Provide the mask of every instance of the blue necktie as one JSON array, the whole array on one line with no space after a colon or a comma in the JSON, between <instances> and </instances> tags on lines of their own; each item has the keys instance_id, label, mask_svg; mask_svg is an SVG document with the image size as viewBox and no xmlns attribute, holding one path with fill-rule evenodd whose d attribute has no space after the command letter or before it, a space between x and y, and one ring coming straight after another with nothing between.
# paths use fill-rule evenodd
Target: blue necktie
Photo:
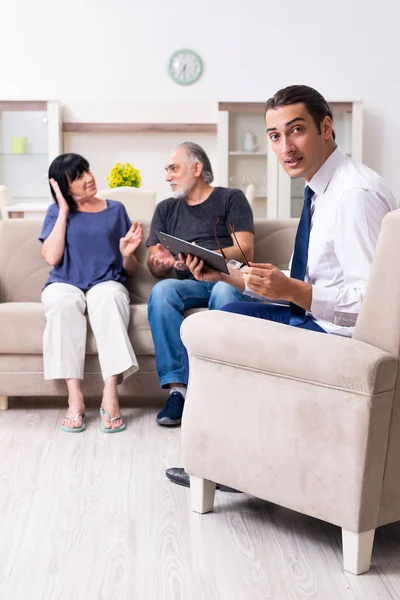
<instances>
[{"instance_id":1,"label":"blue necktie","mask_svg":"<svg viewBox=\"0 0 400 600\"><path fill-rule=\"evenodd\" d=\"M306 185L304 192L304 202L299 224L296 235L293 255L290 275L292 278L304 281L307 266L309 241L311 225L311 200L314 193L310 187ZM290 323L295 324L303 322L305 317L305 309L291 303L291 314Z\"/></svg>"}]
</instances>

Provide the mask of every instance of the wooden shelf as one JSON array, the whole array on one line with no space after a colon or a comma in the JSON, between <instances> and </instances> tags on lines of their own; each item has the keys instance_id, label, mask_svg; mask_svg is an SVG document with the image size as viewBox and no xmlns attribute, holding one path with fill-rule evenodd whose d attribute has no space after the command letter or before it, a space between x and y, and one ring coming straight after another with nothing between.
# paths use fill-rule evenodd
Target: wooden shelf
<instances>
[{"instance_id":1,"label":"wooden shelf","mask_svg":"<svg viewBox=\"0 0 400 600\"><path fill-rule=\"evenodd\" d=\"M353 109L353 103L351 102L334 102L336 101L329 102L328 100L328 102L332 109L334 113L337 112L347 112L351 113Z\"/></svg>"},{"instance_id":2,"label":"wooden shelf","mask_svg":"<svg viewBox=\"0 0 400 600\"><path fill-rule=\"evenodd\" d=\"M218 106L218 110L221 111L235 112L264 113L265 111L265 102L220 102Z\"/></svg>"},{"instance_id":3,"label":"wooden shelf","mask_svg":"<svg viewBox=\"0 0 400 600\"><path fill-rule=\"evenodd\" d=\"M224 111L242 113L264 113L265 111L266 102L219 102L218 109L220 111ZM352 112L353 102L333 101L330 102L328 101L334 112Z\"/></svg>"},{"instance_id":4,"label":"wooden shelf","mask_svg":"<svg viewBox=\"0 0 400 600\"><path fill-rule=\"evenodd\" d=\"M217 123L75 123L63 122L63 133L118 133L116 134L126 133L191 133L195 132L200 133L217 133Z\"/></svg>"},{"instance_id":5,"label":"wooden shelf","mask_svg":"<svg viewBox=\"0 0 400 600\"><path fill-rule=\"evenodd\" d=\"M47 101L0 101L0 111L47 111Z\"/></svg>"}]
</instances>

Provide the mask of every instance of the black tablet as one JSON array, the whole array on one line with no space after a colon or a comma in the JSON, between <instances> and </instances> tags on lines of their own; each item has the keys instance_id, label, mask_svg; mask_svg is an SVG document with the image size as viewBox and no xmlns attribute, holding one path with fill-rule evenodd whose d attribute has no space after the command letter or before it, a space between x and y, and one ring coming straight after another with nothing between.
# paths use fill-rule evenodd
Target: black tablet
<instances>
[{"instance_id":1,"label":"black tablet","mask_svg":"<svg viewBox=\"0 0 400 600\"><path fill-rule=\"evenodd\" d=\"M173 254L178 255L181 253L186 256L190 254L203 260L205 265L206 266L218 271L229 274L225 259L219 254L215 252L162 232L158 232L157 235L162 246Z\"/></svg>"}]
</instances>

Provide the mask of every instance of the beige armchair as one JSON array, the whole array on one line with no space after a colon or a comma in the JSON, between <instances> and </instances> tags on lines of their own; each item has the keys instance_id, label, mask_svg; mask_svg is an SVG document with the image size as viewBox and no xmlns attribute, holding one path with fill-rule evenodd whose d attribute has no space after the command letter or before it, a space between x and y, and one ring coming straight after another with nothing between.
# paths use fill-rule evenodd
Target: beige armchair
<instances>
[{"instance_id":1,"label":"beige armchair","mask_svg":"<svg viewBox=\"0 0 400 600\"><path fill-rule=\"evenodd\" d=\"M400 388L398 374L400 335L400 211L393 211L384 218L368 287L353 339L291 328L287 326L239 315L214 311L193 314L182 324L182 338L188 350L190 361L190 378L182 425L183 466L191 476L192 510L202 513L212 510L216 482L235 488L277 504L342 527L344 569L358 574L369 571L375 528L400 519Z\"/></svg>"},{"instance_id":2,"label":"beige armchair","mask_svg":"<svg viewBox=\"0 0 400 600\"><path fill-rule=\"evenodd\" d=\"M109 188L98 190L98 197L105 199L116 200L120 202L125 206L129 216L133 220L151 219L154 213L156 202L156 192L127 186L122 186L115 188Z\"/></svg>"}]
</instances>

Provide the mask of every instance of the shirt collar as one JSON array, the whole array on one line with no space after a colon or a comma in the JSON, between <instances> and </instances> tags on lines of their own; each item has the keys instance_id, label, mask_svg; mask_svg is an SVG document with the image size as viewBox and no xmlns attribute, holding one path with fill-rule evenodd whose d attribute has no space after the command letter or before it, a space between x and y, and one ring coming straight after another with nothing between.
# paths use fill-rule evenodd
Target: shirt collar
<instances>
[{"instance_id":1,"label":"shirt collar","mask_svg":"<svg viewBox=\"0 0 400 600\"><path fill-rule=\"evenodd\" d=\"M322 195L326 190L337 168L346 160L346 156L339 146L334 151L323 164L307 185L318 195Z\"/></svg>"}]
</instances>

